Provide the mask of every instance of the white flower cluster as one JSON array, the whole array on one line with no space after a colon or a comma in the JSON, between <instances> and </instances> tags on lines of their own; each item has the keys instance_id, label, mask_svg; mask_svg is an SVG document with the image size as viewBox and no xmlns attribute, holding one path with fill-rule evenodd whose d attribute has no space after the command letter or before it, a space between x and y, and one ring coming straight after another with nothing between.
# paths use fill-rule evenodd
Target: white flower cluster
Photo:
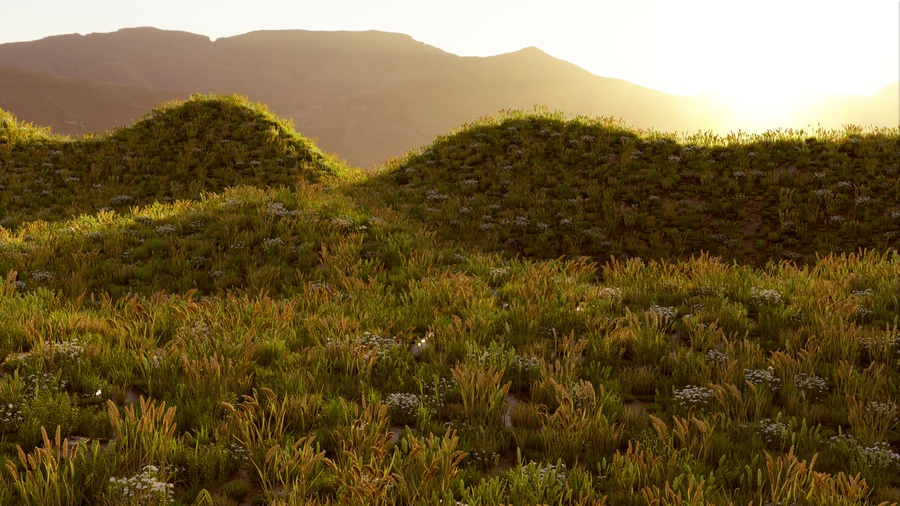
<instances>
[{"instance_id":1,"label":"white flower cluster","mask_svg":"<svg viewBox=\"0 0 900 506\"><path fill-rule=\"evenodd\" d=\"M420 395L409 393L392 393L385 396L384 403L392 410L407 416L415 417L417 413L421 400Z\"/></svg>"},{"instance_id":2,"label":"white flower cluster","mask_svg":"<svg viewBox=\"0 0 900 506\"><path fill-rule=\"evenodd\" d=\"M53 278L52 274L46 271L42 271L38 270L39 271L32 271L30 274L31 279L40 282L49 280Z\"/></svg>"},{"instance_id":3,"label":"white flower cluster","mask_svg":"<svg viewBox=\"0 0 900 506\"><path fill-rule=\"evenodd\" d=\"M498 268L492 268L490 271L490 277L493 279L501 278L505 277L509 274L507 270L508 269Z\"/></svg>"},{"instance_id":4,"label":"white flower cluster","mask_svg":"<svg viewBox=\"0 0 900 506\"><path fill-rule=\"evenodd\" d=\"M501 220L501 225L513 225L517 226L526 227L530 224L530 220L525 216L519 216L512 220L506 219Z\"/></svg>"},{"instance_id":5,"label":"white flower cluster","mask_svg":"<svg viewBox=\"0 0 900 506\"><path fill-rule=\"evenodd\" d=\"M888 469L892 467L900 468L900 455L891 450L888 442L875 442L872 447L863 447L852 435L846 434L830 437L831 447L841 447L856 453L869 466L875 468Z\"/></svg>"},{"instance_id":6,"label":"white flower cluster","mask_svg":"<svg viewBox=\"0 0 900 506\"><path fill-rule=\"evenodd\" d=\"M380 357L395 347L400 346L395 340L388 338L383 338L375 334L368 332L364 332L363 336L357 336L349 341L340 341L332 339L328 339L324 344L325 348L332 347L339 347L348 346L354 355L362 355L370 347L374 346L376 355Z\"/></svg>"},{"instance_id":7,"label":"white flower cluster","mask_svg":"<svg viewBox=\"0 0 900 506\"><path fill-rule=\"evenodd\" d=\"M177 231L175 227L171 225L163 225L156 227L156 234L162 236L171 234Z\"/></svg>"},{"instance_id":8,"label":"white flower cluster","mask_svg":"<svg viewBox=\"0 0 900 506\"><path fill-rule=\"evenodd\" d=\"M338 217L334 217L329 221L334 225L344 228L348 228L352 225L352 221L350 219Z\"/></svg>"},{"instance_id":9,"label":"white flower cluster","mask_svg":"<svg viewBox=\"0 0 900 506\"><path fill-rule=\"evenodd\" d=\"M726 354L720 351L713 349L707 351L705 356L708 361L713 362L724 361L722 362L729 360Z\"/></svg>"},{"instance_id":10,"label":"white flower cluster","mask_svg":"<svg viewBox=\"0 0 900 506\"><path fill-rule=\"evenodd\" d=\"M650 305L650 310L667 319L675 319L677 316L677 308L673 307L666 307L654 305Z\"/></svg>"},{"instance_id":11,"label":"white flower cluster","mask_svg":"<svg viewBox=\"0 0 900 506\"><path fill-rule=\"evenodd\" d=\"M867 288L867 289L859 291L855 291L851 292L851 295L861 298L866 298L871 296L872 292L871 288Z\"/></svg>"},{"instance_id":12,"label":"white flower cluster","mask_svg":"<svg viewBox=\"0 0 900 506\"><path fill-rule=\"evenodd\" d=\"M868 463L874 467L880 467L887 468L900 466L900 455L891 450L888 442L875 442L872 447L865 447L859 446L858 450Z\"/></svg>"},{"instance_id":13,"label":"white flower cluster","mask_svg":"<svg viewBox=\"0 0 900 506\"><path fill-rule=\"evenodd\" d=\"M880 402L872 400L868 402L866 406L867 412L873 416L881 415L882 416L887 416L892 419L897 417L898 411L898 405L894 402Z\"/></svg>"},{"instance_id":14,"label":"white flower cluster","mask_svg":"<svg viewBox=\"0 0 900 506\"><path fill-rule=\"evenodd\" d=\"M675 389L673 399L677 404L685 409L689 409L693 406L697 406L700 409L707 409L709 406L709 401L713 398L714 394L712 389L706 387L694 386L688 386L682 389Z\"/></svg>"},{"instance_id":15,"label":"white flower cluster","mask_svg":"<svg viewBox=\"0 0 900 506\"><path fill-rule=\"evenodd\" d=\"M15 427L20 423L25 421L23 414L20 408L11 403L7 405L0 405L0 433L11 432L15 432Z\"/></svg>"},{"instance_id":16,"label":"white flower cluster","mask_svg":"<svg viewBox=\"0 0 900 506\"><path fill-rule=\"evenodd\" d=\"M787 434L786 433L789 429L789 425L778 422L768 422L762 419L759 423L759 433L766 443L771 444L778 444L784 441Z\"/></svg>"},{"instance_id":17,"label":"white flower cluster","mask_svg":"<svg viewBox=\"0 0 900 506\"><path fill-rule=\"evenodd\" d=\"M615 287L598 287L597 289L599 297L612 300L617 300L622 298L622 289Z\"/></svg>"},{"instance_id":18,"label":"white flower cluster","mask_svg":"<svg viewBox=\"0 0 900 506\"><path fill-rule=\"evenodd\" d=\"M66 380L59 381L53 374L45 373L39 371L24 378L23 382L26 386L24 393L28 396L33 396L37 390L44 390L52 392L63 392L68 383Z\"/></svg>"},{"instance_id":19,"label":"white flower cluster","mask_svg":"<svg viewBox=\"0 0 900 506\"><path fill-rule=\"evenodd\" d=\"M870 353L874 347L893 347L897 345L898 341L900 341L900 332L893 333L875 337L867 336L862 337L858 340L860 345Z\"/></svg>"},{"instance_id":20,"label":"white flower cluster","mask_svg":"<svg viewBox=\"0 0 900 506\"><path fill-rule=\"evenodd\" d=\"M769 304L780 304L782 301L782 297L780 293L772 289L765 289L758 286L751 287L751 296L755 299L762 301Z\"/></svg>"},{"instance_id":21,"label":"white flower cluster","mask_svg":"<svg viewBox=\"0 0 900 506\"><path fill-rule=\"evenodd\" d=\"M74 338L67 342L48 342L46 346L48 351L52 352L54 354L58 354L65 355L76 360L85 349L78 339Z\"/></svg>"},{"instance_id":22,"label":"white flower cluster","mask_svg":"<svg viewBox=\"0 0 900 506\"><path fill-rule=\"evenodd\" d=\"M449 196L445 194L441 194L434 189L430 189L426 191L426 198L429 200L435 200L439 201L448 200Z\"/></svg>"},{"instance_id":23,"label":"white flower cluster","mask_svg":"<svg viewBox=\"0 0 900 506\"><path fill-rule=\"evenodd\" d=\"M112 492L120 496L130 504L135 499L139 500L138 504L146 504L143 499L149 499L151 504L174 504L174 485L158 481L159 468L151 465L143 467L143 472L130 478L110 478Z\"/></svg>"},{"instance_id":24,"label":"white flower cluster","mask_svg":"<svg viewBox=\"0 0 900 506\"><path fill-rule=\"evenodd\" d=\"M475 362L482 366L499 368L506 368L511 371L525 371L533 368L540 367L540 361L536 358L517 355L502 351L501 349L492 347L477 354L467 354L467 360Z\"/></svg>"},{"instance_id":25,"label":"white flower cluster","mask_svg":"<svg viewBox=\"0 0 900 506\"><path fill-rule=\"evenodd\" d=\"M860 320L866 320L872 317L875 312L863 306L859 306L856 313Z\"/></svg>"},{"instance_id":26,"label":"white flower cluster","mask_svg":"<svg viewBox=\"0 0 900 506\"><path fill-rule=\"evenodd\" d=\"M224 445L227 452L231 454L232 458L236 461L242 462L250 459L252 455L250 451L246 448L238 444L234 443L225 443Z\"/></svg>"},{"instance_id":27,"label":"white flower cluster","mask_svg":"<svg viewBox=\"0 0 900 506\"><path fill-rule=\"evenodd\" d=\"M469 451L464 463L462 467L469 466L473 466L479 469L483 469L492 466L498 454L494 452L491 452L483 448L476 448Z\"/></svg>"},{"instance_id":28,"label":"white flower cluster","mask_svg":"<svg viewBox=\"0 0 900 506\"><path fill-rule=\"evenodd\" d=\"M435 407L444 405L445 399L447 393L459 387L455 379L447 378L440 378L425 387L427 400L430 406L435 406Z\"/></svg>"},{"instance_id":29,"label":"white flower cluster","mask_svg":"<svg viewBox=\"0 0 900 506\"><path fill-rule=\"evenodd\" d=\"M827 391L827 387L825 378L819 377L814 375L810 376L804 373L799 373L793 377L793 379L795 386L814 397L819 394L823 394Z\"/></svg>"},{"instance_id":30,"label":"white flower cluster","mask_svg":"<svg viewBox=\"0 0 900 506\"><path fill-rule=\"evenodd\" d=\"M745 381L748 381L753 384L766 383L772 391L777 391L780 387L781 380L773 375L774 370L771 366L767 369L753 369L755 370L744 369L745 376L744 377Z\"/></svg>"},{"instance_id":31,"label":"white flower cluster","mask_svg":"<svg viewBox=\"0 0 900 506\"><path fill-rule=\"evenodd\" d=\"M322 290L331 290L334 288L329 284L330 283L318 281L320 282L315 282L311 283L311 291Z\"/></svg>"},{"instance_id":32,"label":"white flower cluster","mask_svg":"<svg viewBox=\"0 0 900 506\"><path fill-rule=\"evenodd\" d=\"M267 213L279 217L296 217L299 213L295 210L288 211L282 203L275 202L267 204Z\"/></svg>"}]
</instances>

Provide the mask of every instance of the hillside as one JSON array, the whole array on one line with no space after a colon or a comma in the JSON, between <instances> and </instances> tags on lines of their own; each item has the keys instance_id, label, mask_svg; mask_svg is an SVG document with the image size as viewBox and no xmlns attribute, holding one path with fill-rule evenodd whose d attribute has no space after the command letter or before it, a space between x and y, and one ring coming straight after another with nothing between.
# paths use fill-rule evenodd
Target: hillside
<instances>
[{"instance_id":1,"label":"hillside","mask_svg":"<svg viewBox=\"0 0 900 506\"><path fill-rule=\"evenodd\" d=\"M14 65L46 74L140 87L150 92L166 91L185 98L189 93L237 93L267 104L276 115L292 119L300 130L329 152L338 153L352 165L368 169L384 160L431 142L433 138L463 123L505 109L529 109L538 104L570 114L627 118L631 128L664 132L762 132L778 127L839 129L848 124L894 128L897 124L897 92L867 96L814 95L804 102L770 111L738 110L706 92L689 97L668 94L614 78L594 75L575 65L553 57L534 47L490 57L458 57L399 33L369 32L260 31L211 41L206 36L144 27L86 35L62 35L34 41L0 45L0 65ZM62 124L39 122L40 118L19 114L20 119L53 127L56 132L67 133ZM16 100L36 102L44 99L17 85L22 94ZM110 116L115 109L100 107Z\"/></svg>"},{"instance_id":2,"label":"hillside","mask_svg":"<svg viewBox=\"0 0 900 506\"><path fill-rule=\"evenodd\" d=\"M193 505L523 504L592 505L694 504L706 506L781 504L895 506L900 500L900 290L898 150L900 131L773 132L761 140L698 136L685 142L634 131L606 118L565 119L561 112L510 110L460 126L370 173L345 165L261 104L236 96L198 96L157 106L134 124L80 139L56 135L0 114L0 322L0 506L120 504Z\"/></svg>"},{"instance_id":3,"label":"hillside","mask_svg":"<svg viewBox=\"0 0 900 506\"><path fill-rule=\"evenodd\" d=\"M391 160L368 178L336 161L262 106L245 104L238 98L215 99L198 96L187 102L162 105L131 127L121 127L102 136L77 139L48 136L37 142L16 137L33 131L17 127L6 132L4 172L0 176L2 226L18 233L41 222L60 223L83 213L120 212L158 202L164 204L248 184L261 188L332 181L356 201L371 207L389 207L448 241L464 241L485 251L536 258L587 257L602 262L612 257L684 261L703 250L726 261L758 267L787 260L808 266L827 253L852 253L862 248L882 252L900 247L900 215L896 132L864 132L856 128L846 132L772 132L764 138L694 136L685 145L660 135L646 137L607 118L566 120L561 113L512 111L467 124L400 158ZM355 185L340 182L354 173ZM9 115L3 125L16 124Z\"/></svg>"},{"instance_id":4,"label":"hillside","mask_svg":"<svg viewBox=\"0 0 900 506\"><path fill-rule=\"evenodd\" d=\"M156 104L177 99L186 99L188 95L163 91L151 92L142 88L96 81L55 76L28 70L22 67L0 66L0 108L21 118L29 118L27 122L51 128L54 133L80 136L86 133L104 132L121 125L127 125L153 108Z\"/></svg>"},{"instance_id":5,"label":"hillside","mask_svg":"<svg viewBox=\"0 0 900 506\"><path fill-rule=\"evenodd\" d=\"M719 137L697 135L682 143L669 136L639 134L608 118L565 120L561 113L513 111L470 124L390 163L360 185L359 198L371 193L433 227L441 238L463 239L486 250L544 258L588 256L599 260L620 255L684 261L702 249L727 261L758 266L787 259L802 264L814 264L817 254L851 252L861 248L884 250L900 247L898 192L898 131L865 132L856 126L845 132L770 132L760 137Z\"/></svg>"}]
</instances>

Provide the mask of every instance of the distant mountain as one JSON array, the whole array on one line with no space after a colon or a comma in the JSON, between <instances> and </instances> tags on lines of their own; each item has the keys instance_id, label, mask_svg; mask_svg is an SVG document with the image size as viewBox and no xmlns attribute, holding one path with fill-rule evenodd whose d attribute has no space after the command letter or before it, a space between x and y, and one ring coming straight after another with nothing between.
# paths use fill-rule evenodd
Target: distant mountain
<instances>
[{"instance_id":1,"label":"distant mountain","mask_svg":"<svg viewBox=\"0 0 900 506\"><path fill-rule=\"evenodd\" d=\"M128 125L150 111L156 104L175 99L186 99L188 94L163 91L152 92L139 87L49 75L14 66L0 66L0 109L14 113L20 121L32 122L38 126L50 126L52 133L78 136L91 132L103 132L121 125Z\"/></svg>"},{"instance_id":2,"label":"distant mountain","mask_svg":"<svg viewBox=\"0 0 900 506\"><path fill-rule=\"evenodd\" d=\"M731 131L760 132L770 129L813 126L840 129L843 124L896 128L900 106L896 84L870 96L814 94L798 112L752 121L706 92L689 97L664 93L618 79L600 77L534 48L491 57L459 57L401 34L372 31L363 32L261 31L211 41L206 36L147 28L132 28L104 34L54 36L36 41L0 45L0 65L15 65L42 73L124 85L183 96L192 93L238 93L270 106L274 113L294 120L297 131L319 139L320 148L336 153L351 164L367 168L432 141L435 136L463 123L505 109L531 108L537 104L569 114L622 118L627 127L683 134L709 130L724 137ZM20 119L50 125L59 133L63 124L17 112ZM3 85L2 92L11 97L28 89L10 82ZM57 106L48 101L47 111Z\"/></svg>"}]
</instances>

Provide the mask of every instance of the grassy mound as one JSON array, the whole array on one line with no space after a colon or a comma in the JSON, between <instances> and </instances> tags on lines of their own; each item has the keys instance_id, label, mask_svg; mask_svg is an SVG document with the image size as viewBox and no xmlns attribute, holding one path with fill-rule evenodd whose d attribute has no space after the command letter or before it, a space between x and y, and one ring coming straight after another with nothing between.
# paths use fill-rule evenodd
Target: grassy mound
<instances>
[{"instance_id":1,"label":"grassy mound","mask_svg":"<svg viewBox=\"0 0 900 506\"><path fill-rule=\"evenodd\" d=\"M345 166L257 106L236 97L197 97L161 107L132 127L74 141L4 118L0 157L4 213L0 235L0 385L0 506L108 504L199 505L517 504L882 505L900 502L900 256L896 252L896 138L886 134L764 139L722 146L709 137L685 143L623 129L606 120L564 120L560 114L511 112L464 126L370 175ZM843 248L870 243L883 250L835 255L834 240ZM808 267L786 251L821 253ZM612 254L647 256L619 261ZM701 249L735 261L721 262Z\"/></svg>"},{"instance_id":2,"label":"grassy mound","mask_svg":"<svg viewBox=\"0 0 900 506\"><path fill-rule=\"evenodd\" d=\"M4 113L2 168L0 172L0 225L12 230L26 222L37 220L54 221L84 213L183 199L198 199L203 192L218 192L227 187L241 185L264 187L292 186L299 181L316 182L347 176L356 171L323 152L311 141L294 132L292 126L277 118L265 107L237 96L194 96L188 101L163 104L132 126L118 128L105 134L74 139L49 135L45 131L18 125L12 116Z\"/></svg>"},{"instance_id":3,"label":"grassy mound","mask_svg":"<svg viewBox=\"0 0 900 506\"><path fill-rule=\"evenodd\" d=\"M513 111L480 120L436 139L432 144L385 164L376 176L360 182L358 198L374 193L378 200L416 218L444 238L472 243L487 251L504 251L537 258L590 256L602 260L623 255L651 259L685 260L702 250L738 263L761 266L770 261L792 260L806 265L815 262L816 254L854 252L861 248L883 251L900 246L900 135L884 131L863 135L860 128L851 127L841 136L833 131L804 138L803 132L772 132L751 139L697 135L680 142L657 133L647 135L624 128L607 119L577 118L566 122L561 114L538 110L532 113Z\"/></svg>"}]
</instances>

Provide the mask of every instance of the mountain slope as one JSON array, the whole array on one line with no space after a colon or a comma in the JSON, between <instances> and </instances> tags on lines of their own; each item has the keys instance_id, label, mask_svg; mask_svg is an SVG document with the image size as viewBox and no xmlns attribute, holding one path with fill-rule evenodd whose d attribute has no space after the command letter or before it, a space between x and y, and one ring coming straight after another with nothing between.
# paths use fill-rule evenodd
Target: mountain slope
<instances>
[{"instance_id":1,"label":"mountain slope","mask_svg":"<svg viewBox=\"0 0 900 506\"><path fill-rule=\"evenodd\" d=\"M55 76L29 70L20 67L0 66L0 108L36 124L50 126L54 133L66 135L81 135L91 132L101 132L130 124L157 104L176 99L185 99L188 95L164 91L150 92L143 88L88 80Z\"/></svg>"},{"instance_id":2,"label":"mountain slope","mask_svg":"<svg viewBox=\"0 0 900 506\"><path fill-rule=\"evenodd\" d=\"M897 94L873 100L854 96L832 106L832 95L816 96L796 114L776 114L751 121L701 93L693 97L670 95L620 80L596 76L533 48L491 57L460 57L416 41L407 35L374 31L360 32L261 31L212 41L200 35L134 27L113 33L51 37L37 41L0 45L0 65L16 65L49 74L92 79L179 93L237 93L267 104L280 116L292 118L300 131L319 140L319 146L365 169L422 145L456 125L504 109L530 108L537 104L572 114L621 117L633 128L685 133L701 130L759 132L778 128L816 126L838 129L845 124L896 126Z\"/></svg>"}]
</instances>

